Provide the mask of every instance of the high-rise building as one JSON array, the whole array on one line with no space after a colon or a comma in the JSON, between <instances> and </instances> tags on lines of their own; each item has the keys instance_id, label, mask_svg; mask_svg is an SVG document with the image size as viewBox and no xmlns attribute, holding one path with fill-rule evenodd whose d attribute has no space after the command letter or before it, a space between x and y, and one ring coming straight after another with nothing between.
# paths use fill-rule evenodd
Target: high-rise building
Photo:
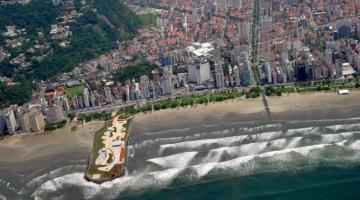
<instances>
[{"instance_id":1,"label":"high-rise building","mask_svg":"<svg viewBox=\"0 0 360 200\"><path fill-rule=\"evenodd\" d=\"M251 78L250 74L249 67L248 63L243 63L241 66L240 64L241 68L241 79L242 85L247 86L251 85Z\"/></svg>"},{"instance_id":2,"label":"high-rise building","mask_svg":"<svg viewBox=\"0 0 360 200\"><path fill-rule=\"evenodd\" d=\"M90 97L88 88L84 88L83 95L84 106L87 108L90 107Z\"/></svg>"},{"instance_id":3,"label":"high-rise building","mask_svg":"<svg viewBox=\"0 0 360 200\"><path fill-rule=\"evenodd\" d=\"M30 112L31 118L30 117L31 124L31 128L32 132L39 132L43 131L45 127L45 123L43 114L39 111L37 110L33 110Z\"/></svg>"},{"instance_id":4,"label":"high-rise building","mask_svg":"<svg viewBox=\"0 0 360 200\"><path fill-rule=\"evenodd\" d=\"M105 87L104 91L105 89L106 102L112 104L114 101L114 99L112 95L111 90L109 87Z\"/></svg>"},{"instance_id":5,"label":"high-rise building","mask_svg":"<svg viewBox=\"0 0 360 200\"><path fill-rule=\"evenodd\" d=\"M125 94L126 98L126 101L130 101L131 100L130 97L130 84L129 86L130 83L129 82L125 84L124 89Z\"/></svg>"},{"instance_id":6,"label":"high-rise building","mask_svg":"<svg viewBox=\"0 0 360 200\"><path fill-rule=\"evenodd\" d=\"M0 112L0 135L1 135L5 134L7 130L6 125L5 119L3 113Z\"/></svg>"},{"instance_id":7,"label":"high-rise building","mask_svg":"<svg viewBox=\"0 0 360 200\"><path fill-rule=\"evenodd\" d=\"M206 82L210 80L211 76L210 70L210 66L209 62L206 61L204 62L199 61L194 64L192 64L188 65L188 71L189 81L195 83L197 83L197 85L201 85L206 83Z\"/></svg>"},{"instance_id":8,"label":"high-rise building","mask_svg":"<svg viewBox=\"0 0 360 200\"><path fill-rule=\"evenodd\" d=\"M78 103L78 99L77 96L75 96L71 98L72 108L75 110L79 109Z\"/></svg>"},{"instance_id":9,"label":"high-rise building","mask_svg":"<svg viewBox=\"0 0 360 200\"><path fill-rule=\"evenodd\" d=\"M234 76L236 85L238 88L241 84L240 77L240 71L238 67L239 66L234 66L233 71Z\"/></svg>"},{"instance_id":10,"label":"high-rise building","mask_svg":"<svg viewBox=\"0 0 360 200\"><path fill-rule=\"evenodd\" d=\"M164 69L164 73L162 79L161 85L162 87L162 91L164 95L167 95L172 94L173 86L173 74L172 67L170 66L165 66Z\"/></svg>"},{"instance_id":11,"label":"high-rise building","mask_svg":"<svg viewBox=\"0 0 360 200\"><path fill-rule=\"evenodd\" d=\"M177 87L187 87L188 83L187 85L188 73L178 73L177 76Z\"/></svg>"},{"instance_id":12,"label":"high-rise building","mask_svg":"<svg viewBox=\"0 0 360 200\"><path fill-rule=\"evenodd\" d=\"M16 117L18 120L19 126L21 130L22 131L26 133L31 132L31 117L30 113L22 108L19 108L16 113Z\"/></svg>"},{"instance_id":13,"label":"high-rise building","mask_svg":"<svg viewBox=\"0 0 360 200\"><path fill-rule=\"evenodd\" d=\"M228 69L229 79L229 87L234 87L235 86L234 81L234 77L233 70L231 66L232 65L228 65Z\"/></svg>"},{"instance_id":14,"label":"high-rise building","mask_svg":"<svg viewBox=\"0 0 360 200\"><path fill-rule=\"evenodd\" d=\"M50 124L55 124L60 122L64 120L65 118L64 113L61 107L57 106L54 106L47 109L46 109L45 113L47 122Z\"/></svg>"},{"instance_id":15,"label":"high-rise building","mask_svg":"<svg viewBox=\"0 0 360 200\"><path fill-rule=\"evenodd\" d=\"M91 93L90 98L91 102L91 106L93 107L97 106L96 101L96 97L94 93Z\"/></svg>"},{"instance_id":16,"label":"high-rise building","mask_svg":"<svg viewBox=\"0 0 360 200\"><path fill-rule=\"evenodd\" d=\"M238 24L238 34L241 40L242 39L246 41L249 41L250 35L250 22L246 21L240 21Z\"/></svg>"},{"instance_id":17,"label":"high-rise building","mask_svg":"<svg viewBox=\"0 0 360 200\"><path fill-rule=\"evenodd\" d=\"M136 90L136 83L135 79L132 79L130 89L130 96L131 100L136 100L137 99Z\"/></svg>"},{"instance_id":18,"label":"high-rise building","mask_svg":"<svg viewBox=\"0 0 360 200\"><path fill-rule=\"evenodd\" d=\"M141 97L145 99L150 97L149 86L150 86L149 77L146 75L144 75L140 77L140 83Z\"/></svg>"},{"instance_id":19,"label":"high-rise building","mask_svg":"<svg viewBox=\"0 0 360 200\"><path fill-rule=\"evenodd\" d=\"M152 71L153 79L153 95L154 97L162 95L162 91L161 87L162 89L161 83L160 74L158 69L156 69Z\"/></svg>"},{"instance_id":20,"label":"high-rise building","mask_svg":"<svg viewBox=\"0 0 360 200\"><path fill-rule=\"evenodd\" d=\"M223 68L221 64L222 63L217 62L216 64L215 62L215 71L216 87L219 88L223 88L225 87L224 83L225 85L224 74Z\"/></svg>"},{"instance_id":21,"label":"high-rise building","mask_svg":"<svg viewBox=\"0 0 360 200\"><path fill-rule=\"evenodd\" d=\"M7 129L9 134L15 134L16 131L18 127L18 125L17 121L15 117L14 108L15 107L11 106L3 111L3 114Z\"/></svg>"}]
</instances>

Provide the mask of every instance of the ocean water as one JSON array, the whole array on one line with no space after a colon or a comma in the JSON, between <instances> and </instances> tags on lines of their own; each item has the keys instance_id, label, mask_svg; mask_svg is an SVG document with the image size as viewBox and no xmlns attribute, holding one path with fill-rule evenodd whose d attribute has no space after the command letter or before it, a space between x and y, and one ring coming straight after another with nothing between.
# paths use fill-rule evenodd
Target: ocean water
<instances>
[{"instance_id":1,"label":"ocean water","mask_svg":"<svg viewBox=\"0 0 360 200\"><path fill-rule=\"evenodd\" d=\"M210 124L158 132L139 132L134 124L129 145L129 150L127 160L127 173L124 177L99 185L85 181L82 176L87 166L82 161L47 167L43 174L34 176L29 173L17 176L14 172L0 172L0 199L135 199L257 199L360 199L360 118L351 119L340 119L309 121L294 121L290 120L274 121L262 121Z\"/></svg>"}]
</instances>

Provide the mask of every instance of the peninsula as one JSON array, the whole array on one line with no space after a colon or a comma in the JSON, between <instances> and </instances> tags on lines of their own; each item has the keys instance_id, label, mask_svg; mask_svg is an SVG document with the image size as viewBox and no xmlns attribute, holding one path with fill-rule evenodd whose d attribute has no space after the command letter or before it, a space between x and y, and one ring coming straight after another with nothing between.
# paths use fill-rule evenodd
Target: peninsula
<instances>
[{"instance_id":1,"label":"peninsula","mask_svg":"<svg viewBox=\"0 0 360 200\"><path fill-rule=\"evenodd\" d=\"M86 180L98 183L102 183L113 179L122 176L125 172L125 164L127 149L128 136L131 118L123 119L119 117L115 117L112 121L107 122L105 126L95 134L93 146L89 161L88 167L85 176Z\"/></svg>"}]
</instances>

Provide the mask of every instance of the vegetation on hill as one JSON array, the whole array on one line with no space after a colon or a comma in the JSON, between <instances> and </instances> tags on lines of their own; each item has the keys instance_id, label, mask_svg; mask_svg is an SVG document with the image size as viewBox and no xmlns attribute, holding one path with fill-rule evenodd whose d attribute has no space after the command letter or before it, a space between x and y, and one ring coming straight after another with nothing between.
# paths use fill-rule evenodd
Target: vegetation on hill
<instances>
[{"instance_id":1,"label":"vegetation on hill","mask_svg":"<svg viewBox=\"0 0 360 200\"><path fill-rule=\"evenodd\" d=\"M159 15L156 13L146 13L148 14L143 14L139 15L139 16L141 20L144 25L145 28L151 28L156 25L156 19L157 19Z\"/></svg>"},{"instance_id":2,"label":"vegetation on hill","mask_svg":"<svg viewBox=\"0 0 360 200\"><path fill-rule=\"evenodd\" d=\"M143 63L143 64L130 65L127 67L119 70L113 74L113 80L116 81L123 82L127 80L131 80L132 78L139 79L139 77L143 75L148 75L150 78L152 75L152 71L156 69L157 69L161 72L160 73L162 72L160 67L157 65L147 63Z\"/></svg>"},{"instance_id":3,"label":"vegetation on hill","mask_svg":"<svg viewBox=\"0 0 360 200\"><path fill-rule=\"evenodd\" d=\"M51 38L50 33L51 25L56 24L60 19L66 9L63 5L53 5L50 0L32 0L30 3L24 6L18 4L2 6L0 8L0 17L1 21L0 30L2 32L6 31L6 26L15 25L17 29L26 28L26 33L22 36L26 39L22 46L15 48L6 49L12 56L0 63L0 76L4 76L12 78L20 82L30 82L34 79L42 80L46 80L64 72L70 71L80 63L95 58L100 55L110 51L115 42L128 39L134 37L137 29L142 27L146 23L119 0L96 0L88 1L86 6L81 6L81 1L75 0L75 9L83 14L74 22L69 24L72 35L67 39L68 45L66 48L59 46L61 40L55 40ZM20 103L29 99L31 94L31 87L24 87L19 90L18 86L10 87L3 85L1 87L0 106L11 104ZM24 53L27 61L31 63L30 67L22 68L16 65L10 64L10 60L21 54L19 53ZM26 52L33 46L38 43L50 45L48 49L34 53ZM0 33L0 45L5 44L5 39ZM3 99L4 93L9 98ZM22 98L14 99L15 96L20 96ZM41 37L38 32L42 33Z\"/></svg>"},{"instance_id":4,"label":"vegetation on hill","mask_svg":"<svg viewBox=\"0 0 360 200\"><path fill-rule=\"evenodd\" d=\"M106 17L108 23L114 27L116 27L116 29L122 33L134 33L137 29L142 27L144 23L143 22L140 17L136 15L127 7L122 3L119 2L119 0L94 0L93 3L99 14ZM121 35L121 37L126 38L128 34L123 34L125 35Z\"/></svg>"},{"instance_id":5,"label":"vegetation on hill","mask_svg":"<svg viewBox=\"0 0 360 200\"><path fill-rule=\"evenodd\" d=\"M21 105L27 102L31 97L32 86L31 82L22 82L18 84L11 86L7 86L2 82L0 80L0 108L4 108L9 106L13 104L16 104Z\"/></svg>"},{"instance_id":6,"label":"vegetation on hill","mask_svg":"<svg viewBox=\"0 0 360 200\"><path fill-rule=\"evenodd\" d=\"M121 2L117 0L109 0L105 1L99 0L93 0L91 6L97 9L88 9L83 11L83 15L77 19L75 23L70 24L70 28L72 35L69 39L69 45L66 49L59 46L59 41L51 39L49 33L52 24L56 24L60 15L65 9L62 5L56 6L48 0L33 0L28 5L24 6L18 4L0 7L0 17L2 21L0 28L2 32L6 30L6 26L14 25L18 28L25 28L27 33L25 37L31 41L18 48L11 50L13 55L10 59L15 57L19 53L24 52L33 45L35 40L39 41L38 32L42 32L44 35L41 39L42 42L49 43L51 48L50 54L45 57L41 62L33 61L31 66L31 70L24 70L18 73L24 73L29 77L37 79L48 79L60 73L72 70L79 63L89 59L92 59L101 54L111 50L112 45L115 41L128 39L136 35L136 29L143 27L144 22ZM10 70L1 70L0 75L11 76L15 75L7 72L13 70L9 68L16 66L5 65L8 61L0 63ZM75 6L79 11L81 6L78 1L75 1Z\"/></svg>"},{"instance_id":7,"label":"vegetation on hill","mask_svg":"<svg viewBox=\"0 0 360 200\"><path fill-rule=\"evenodd\" d=\"M20 28L26 28L28 35L36 35L39 30L50 31L51 24L55 23L58 16L61 13L62 9L61 7L57 7L52 4L51 1L43 0L33 0L25 6L18 4L9 5L0 7L0 13L1 23L0 30L2 31L6 30L6 26L15 25Z\"/></svg>"}]
</instances>

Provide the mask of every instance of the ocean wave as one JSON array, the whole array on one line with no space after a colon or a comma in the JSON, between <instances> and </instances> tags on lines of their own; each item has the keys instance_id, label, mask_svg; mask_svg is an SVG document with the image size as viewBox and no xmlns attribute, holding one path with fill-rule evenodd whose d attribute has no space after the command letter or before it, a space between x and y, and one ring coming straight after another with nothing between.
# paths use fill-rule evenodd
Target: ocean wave
<instances>
[{"instance_id":1,"label":"ocean wave","mask_svg":"<svg viewBox=\"0 0 360 200\"><path fill-rule=\"evenodd\" d=\"M33 179L26 184L27 187L36 187L38 184L43 182L47 179L53 179L57 177L61 176L70 172L79 171L83 171L86 169L86 165L68 165L70 166L65 166L51 171L47 173Z\"/></svg>"},{"instance_id":2,"label":"ocean wave","mask_svg":"<svg viewBox=\"0 0 360 200\"><path fill-rule=\"evenodd\" d=\"M193 129L198 127L193 127L181 129L176 129L152 133L147 133L146 139L139 142L140 137L130 141L129 152L129 167L135 167L123 177L99 185L85 181L83 177L83 171L75 170L58 169L30 181L27 185L31 188L32 197L36 199L47 199L58 195L67 190L73 191L75 187L84 199L113 199L121 195L159 189L169 187L176 187L214 179L278 171L286 171L307 169L313 166L327 165L336 166L348 166L352 164L360 165L360 125L348 120L334 120L334 124L324 122L309 125L311 121L300 121L294 127L287 121L281 122L273 121L269 124L261 125L256 122L240 122L238 127L235 122L229 124L234 126L217 127L219 124L209 125L202 125L203 129ZM345 121L350 124L337 124ZM66 195L62 198L66 199L71 197Z\"/></svg>"},{"instance_id":3,"label":"ocean wave","mask_svg":"<svg viewBox=\"0 0 360 200\"><path fill-rule=\"evenodd\" d=\"M277 123L260 126L250 127L240 127L236 129L232 128L221 130L213 131L198 133L194 133L190 135L186 134L186 135L175 137L166 137L147 140L140 142L132 144L130 145L135 149L139 149L156 144L175 143L182 141L190 141L199 139L206 140L202 138L211 137L227 137L233 135L254 135L254 137L262 136L266 140L265 136L268 135L270 140L272 136L267 134L275 133L279 134L280 131L267 131L267 129L272 128L277 128L278 130L284 125ZM353 124L340 124L322 127L307 127L290 129L283 131L285 137L292 137L300 135L320 135L324 133L330 132L353 131L360 131L360 123ZM192 128L187 128L185 129L175 129L179 132L182 132L179 130L188 130ZM261 133L263 135L257 135Z\"/></svg>"},{"instance_id":4,"label":"ocean wave","mask_svg":"<svg viewBox=\"0 0 360 200\"><path fill-rule=\"evenodd\" d=\"M339 131L347 130L347 131L355 129L356 130L360 130L360 123L357 123L353 124L344 124L334 125L328 126L325 128L332 130L336 132Z\"/></svg>"},{"instance_id":5,"label":"ocean wave","mask_svg":"<svg viewBox=\"0 0 360 200\"><path fill-rule=\"evenodd\" d=\"M165 157L164 157L149 159L146 161L154 163L162 167L167 168L171 168L186 167L191 161L198 152L184 152L186 153L181 153L172 155Z\"/></svg>"},{"instance_id":6,"label":"ocean wave","mask_svg":"<svg viewBox=\"0 0 360 200\"><path fill-rule=\"evenodd\" d=\"M7 200L7 199L4 195L0 194L0 200Z\"/></svg>"},{"instance_id":7,"label":"ocean wave","mask_svg":"<svg viewBox=\"0 0 360 200\"><path fill-rule=\"evenodd\" d=\"M56 169L32 179L26 183L24 187L23 187L18 191L17 192L18 195L25 195L31 193L32 190L35 189L40 186L45 182L51 180L52 180L58 177L64 176L64 175L76 172L81 172L85 171L87 166L85 165L68 165L70 166L66 166Z\"/></svg>"},{"instance_id":8,"label":"ocean wave","mask_svg":"<svg viewBox=\"0 0 360 200\"><path fill-rule=\"evenodd\" d=\"M8 190L12 192L16 192L14 193L18 192L18 189L13 186L12 183L9 182L4 180L0 179L0 185L2 185Z\"/></svg>"},{"instance_id":9,"label":"ocean wave","mask_svg":"<svg viewBox=\"0 0 360 200\"><path fill-rule=\"evenodd\" d=\"M264 125L260 125L256 126L257 123L263 123L263 121L251 121L249 122L241 122L225 123L207 124L203 124L198 126L188 127L187 128L171 129L162 131L154 132L148 132L143 134L146 135L153 135L166 134L171 135L171 133L176 133L187 132L193 129L195 130L196 129L209 128L226 126L239 125L246 125L246 127L240 127L239 130L246 131L251 131L249 132L270 128L281 128L282 126L282 124L280 123L276 123ZM251 125L250 127L248 126Z\"/></svg>"},{"instance_id":10,"label":"ocean wave","mask_svg":"<svg viewBox=\"0 0 360 200\"><path fill-rule=\"evenodd\" d=\"M330 132L336 133L337 132L353 130L354 131L360 131L360 124L356 124L334 125L322 127L306 127L294 128L286 130L280 130L283 126L282 124L277 123L260 126L250 127L229 128L222 130L213 131L197 133L193 133L189 135L187 132L184 136L170 137L162 137L154 139L146 140L139 142L131 144L134 149L140 149L157 144L162 145L162 149L168 147L165 145L173 143L189 142L197 140L203 140L204 142L211 141L211 139L218 138L232 137L235 136L247 135L254 138L251 139L257 139L253 137L259 137L259 139L265 140L269 140L273 138L271 134L275 134L280 135L280 133L282 137L290 137L312 135L319 135ZM273 130L273 128L277 128ZM210 140L206 139L209 138Z\"/></svg>"},{"instance_id":11,"label":"ocean wave","mask_svg":"<svg viewBox=\"0 0 360 200\"><path fill-rule=\"evenodd\" d=\"M85 199L112 199L116 197L121 193L127 191L137 192L151 188L163 188L174 184L174 182L191 181L199 181L203 178L215 176L240 175L246 175L275 170L275 171L292 170L299 167L305 167L321 163L334 164L354 162L360 162L360 157L359 153L360 147L360 141L351 141L346 140L331 144L321 144L303 147L285 149L253 155L239 157L228 161L185 166L186 165L177 166L164 170L145 173L134 176L130 175L99 185L84 181L82 173L78 173L70 174L47 181L40 186L33 194L32 196L38 199L45 199L60 190L65 188L80 187Z\"/></svg>"},{"instance_id":12,"label":"ocean wave","mask_svg":"<svg viewBox=\"0 0 360 200\"><path fill-rule=\"evenodd\" d=\"M320 132L320 129L311 127L312 128L291 129L284 132L280 131L260 133L261 134L246 135L218 138L197 140L187 141L176 143L168 144L164 144L160 145L159 150L159 155L167 154L173 152L199 151L203 151L212 149L216 148L232 146L260 142L268 142L284 138L284 139L288 138L289 139L296 137L300 137L309 138L310 142L315 137L321 137L319 142L324 143L332 143L341 140L356 138L360 138L360 132L347 132L327 134Z\"/></svg>"}]
</instances>

